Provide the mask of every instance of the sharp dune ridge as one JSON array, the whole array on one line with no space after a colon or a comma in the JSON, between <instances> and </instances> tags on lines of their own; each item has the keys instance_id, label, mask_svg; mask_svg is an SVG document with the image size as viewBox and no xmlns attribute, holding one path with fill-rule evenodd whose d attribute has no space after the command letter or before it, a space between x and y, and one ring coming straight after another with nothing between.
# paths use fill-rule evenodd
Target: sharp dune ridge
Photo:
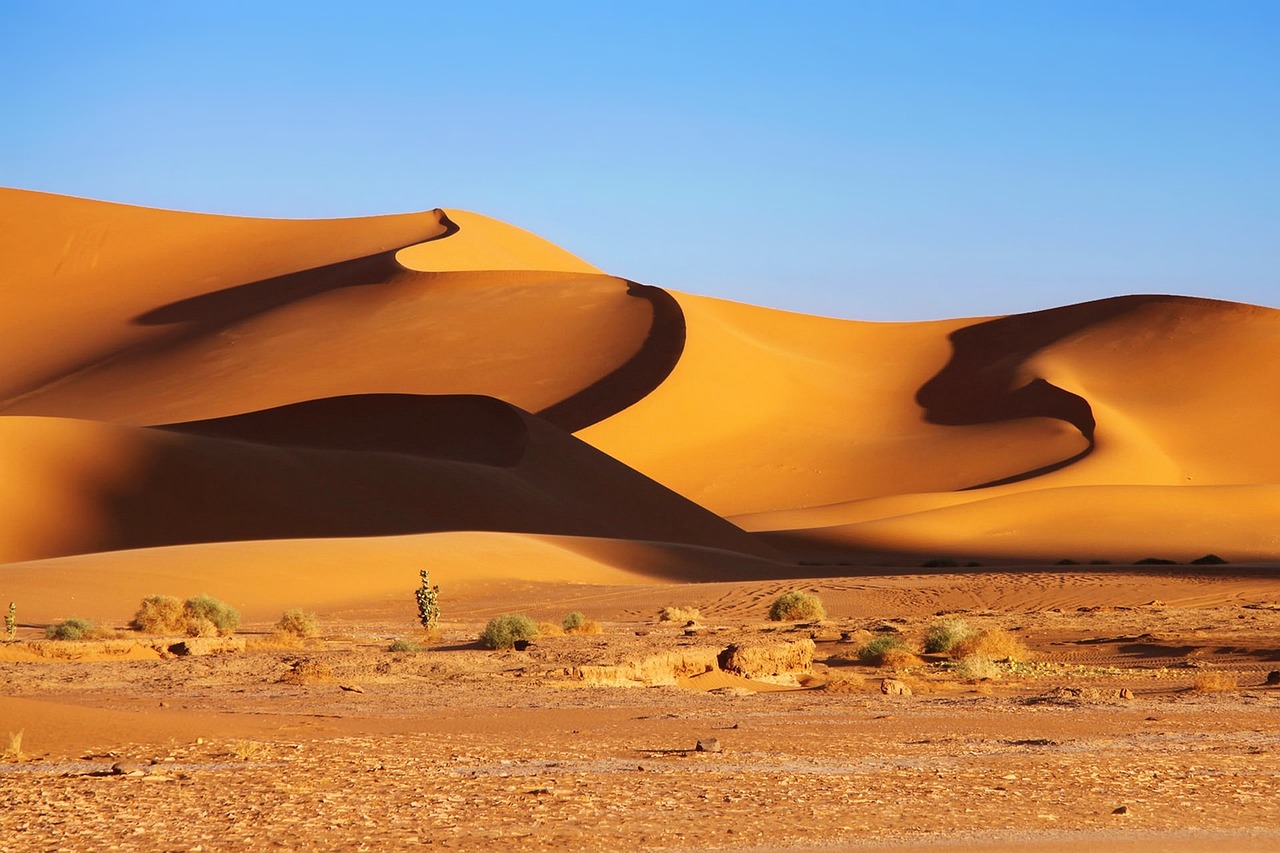
<instances>
[{"instance_id":1,"label":"sharp dune ridge","mask_svg":"<svg viewBox=\"0 0 1280 853\"><path fill-rule=\"evenodd\" d=\"M912 563L931 556L1000 561L1190 559L1209 552L1240 561L1280 560L1280 445L1271 438L1280 407L1280 310L1171 295L1124 296L1020 315L911 323L872 323L801 315L645 286L604 272L528 232L476 214L451 210L345 220L268 220L163 211L18 190L0 190L0 249L5 259L0 346L0 452L5 464L0 555L8 580L42 590L34 614L65 610L61 597L91 574L129 600L155 591L156 563L196 552L244 562L242 575L213 573L251 610L307 604L283 578L330 549L439 566L457 584L488 575L613 583L622 575L663 581L806 576L834 570L804 563ZM387 581L371 579L309 594L313 604L357 606L386 594ZM465 552L468 541L520 562L520 570L480 568ZM573 571L555 567L571 550Z\"/></svg>"}]
</instances>

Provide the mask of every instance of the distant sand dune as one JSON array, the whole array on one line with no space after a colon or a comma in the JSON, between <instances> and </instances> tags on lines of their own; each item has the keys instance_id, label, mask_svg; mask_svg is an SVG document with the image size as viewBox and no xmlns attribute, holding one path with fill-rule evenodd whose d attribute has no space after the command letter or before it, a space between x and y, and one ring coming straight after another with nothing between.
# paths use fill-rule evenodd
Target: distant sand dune
<instances>
[{"instance_id":1,"label":"distant sand dune","mask_svg":"<svg viewBox=\"0 0 1280 853\"><path fill-rule=\"evenodd\" d=\"M936 555L1004 562L1218 555L1252 561L1279 560L1280 443L1271 439L1280 411L1280 310L1174 296L1128 296L1013 316L912 323L872 323L807 316L663 290L608 275L536 235L474 213L450 210L347 220L280 221L170 212L15 190L0 190L0 247L9 277L0 295L0 510L0 555L7 578L38 585L49 608L92 571L104 602L160 582L155 561L199 553L199 583L236 589L246 607L275 608L299 561L323 561L323 549L397 553L395 579L339 581L313 598L335 608L389 592L409 563L448 551L453 581L546 578L596 583L800 577L795 561L913 563ZM521 564L489 568L462 552L483 542ZM217 562L249 560L252 577ZM183 567L165 582L182 588Z\"/></svg>"}]
</instances>

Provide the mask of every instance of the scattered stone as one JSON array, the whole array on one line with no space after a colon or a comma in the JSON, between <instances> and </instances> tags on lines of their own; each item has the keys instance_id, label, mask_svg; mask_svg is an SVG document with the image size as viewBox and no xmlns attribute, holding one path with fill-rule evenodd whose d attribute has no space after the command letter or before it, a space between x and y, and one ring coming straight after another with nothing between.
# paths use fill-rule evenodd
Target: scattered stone
<instances>
[{"instance_id":1,"label":"scattered stone","mask_svg":"<svg viewBox=\"0 0 1280 853\"><path fill-rule=\"evenodd\" d=\"M361 694L365 693L364 689L357 685L341 684L339 686L342 691L351 692Z\"/></svg>"},{"instance_id":2,"label":"scattered stone","mask_svg":"<svg viewBox=\"0 0 1280 853\"><path fill-rule=\"evenodd\" d=\"M145 775L146 771L140 762L117 762L111 766L111 774L119 776L140 776Z\"/></svg>"},{"instance_id":3,"label":"scattered stone","mask_svg":"<svg viewBox=\"0 0 1280 853\"><path fill-rule=\"evenodd\" d=\"M1123 805L1114 809L1111 813L1114 815L1125 815L1129 814L1129 808Z\"/></svg>"},{"instance_id":4,"label":"scattered stone","mask_svg":"<svg viewBox=\"0 0 1280 853\"><path fill-rule=\"evenodd\" d=\"M909 686L899 679L887 678L882 680L880 688L883 694L893 696L903 696L908 697L913 695L913 692Z\"/></svg>"},{"instance_id":5,"label":"scattered stone","mask_svg":"<svg viewBox=\"0 0 1280 853\"><path fill-rule=\"evenodd\" d=\"M529 795L550 795L554 794L554 788L550 787L541 787L528 790L526 793Z\"/></svg>"},{"instance_id":6,"label":"scattered stone","mask_svg":"<svg viewBox=\"0 0 1280 853\"><path fill-rule=\"evenodd\" d=\"M722 746L717 738L708 738L698 740L696 746L696 752L718 753L722 751Z\"/></svg>"},{"instance_id":7,"label":"scattered stone","mask_svg":"<svg viewBox=\"0 0 1280 853\"><path fill-rule=\"evenodd\" d=\"M1280 670L1273 670L1268 673L1266 677L1265 684L1271 686L1280 685Z\"/></svg>"},{"instance_id":8,"label":"scattered stone","mask_svg":"<svg viewBox=\"0 0 1280 853\"><path fill-rule=\"evenodd\" d=\"M517 651L526 651L533 645L532 641L527 639L516 639L513 644L513 648Z\"/></svg>"},{"instance_id":9,"label":"scattered stone","mask_svg":"<svg viewBox=\"0 0 1280 853\"><path fill-rule=\"evenodd\" d=\"M1133 692L1130 688L1121 688L1118 694L1119 698L1123 700L1129 700L1133 699L1135 694Z\"/></svg>"}]
</instances>

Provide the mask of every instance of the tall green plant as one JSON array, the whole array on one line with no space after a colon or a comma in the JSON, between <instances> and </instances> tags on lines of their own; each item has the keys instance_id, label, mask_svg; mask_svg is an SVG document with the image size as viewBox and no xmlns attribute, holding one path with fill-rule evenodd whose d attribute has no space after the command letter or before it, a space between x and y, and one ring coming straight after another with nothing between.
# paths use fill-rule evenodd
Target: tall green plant
<instances>
[{"instance_id":1,"label":"tall green plant","mask_svg":"<svg viewBox=\"0 0 1280 853\"><path fill-rule=\"evenodd\" d=\"M424 629L430 630L435 629L440 619L439 594L439 586L430 584L428 571L424 568L420 573L421 583L415 594L418 608L419 619Z\"/></svg>"}]
</instances>

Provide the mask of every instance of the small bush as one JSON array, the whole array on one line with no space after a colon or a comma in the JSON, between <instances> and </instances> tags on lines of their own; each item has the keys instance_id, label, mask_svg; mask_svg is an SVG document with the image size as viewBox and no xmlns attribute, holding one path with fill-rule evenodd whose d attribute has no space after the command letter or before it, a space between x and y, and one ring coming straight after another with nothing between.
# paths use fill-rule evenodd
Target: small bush
<instances>
[{"instance_id":1,"label":"small bush","mask_svg":"<svg viewBox=\"0 0 1280 853\"><path fill-rule=\"evenodd\" d=\"M76 641L84 639L96 632L96 627L91 621L80 618L70 618L60 623L48 626L46 632L46 639L65 641Z\"/></svg>"},{"instance_id":2,"label":"small bush","mask_svg":"<svg viewBox=\"0 0 1280 853\"><path fill-rule=\"evenodd\" d=\"M320 631L318 619L315 614L308 614L299 609L294 609L284 612L275 626L275 633L305 639L309 639L317 637Z\"/></svg>"},{"instance_id":3,"label":"small bush","mask_svg":"<svg viewBox=\"0 0 1280 853\"><path fill-rule=\"evenodd\" d=\"M533 639L538 633L536 623L528 617L520 614L505 614L491 619L480 636L481 644L490 649L503 649L512 648L516 641Z\"/></svg>"},{"instance_id":4,"label":"small bush","mask_svg":"<svg viewBox=\"0 0 1280 853\"><path fill-rule=\"evenodd\" d=\"M690 621L696 621L701 618L700 609L692 607L668 606L663 608L659 612L659 621L666 622L673 622L686 623Z\"/></svg>"},{"instance_id":5,"label":"small bush","mask_svg":"<svg viewBox=\"0 0 1280 853\"><path fill-rule=\"evenodd\" d=\"M187 630L191 636L207 636L208 625L212 626L216 635L227 636L233 634L240 624L240 613L228 604L206 595L201 595L187 600L184 605L184 611L187 618Z\"/></svg>"},{"instance_id":6,"label":"small bush","mask_svg":"<svg viewBox=\"0 0 1280 853\"><path fill-rule=\"evenodd\" d=\"M824 619L826 615L825 608L817 595L804 591L794 590L782 594L775 599L769 611L769 619L773 621L811 621Z\"/></svg>"},{"instance_id":7,"label":"small bush","mask_svg":"<svg viewBox=\"0 0 1280 853\"><path fill-rule=\"evenodd\" d=\"M1236 689L1238 685L1237 678L1221 671L1208 671L1198 675L1193 686L1194 691L1202 693L1231 691Z\"/></svg>"},{"instance_id":8,"label":"small bush","mask_svg":"<svg viewBox=\"0 0 1280 853\"><path fill-rule=\"evenodd\" d=\"M878 665L883 665L888 654L892 651L903 649L903 641L897 634L885 634L877 636L861 647L858 651L858 659L863 662Z\"/></svg>"},{"instance_id":9,"label":"small bush","mask_svg":"<svg viewBox=\"0 0 1280 853\"><path fill-rule=\"evenodd\" d=\"M1030 652L1020 640L1001 628L990 628L971 635L957 642L950 650L952 657L957 660L963 660L972 657L985 657L995 661L1024 661L1030 658Z\"/></svg>"},{"instance_id":10,"label":"small bush","mask_svg":"<svg viewBox=\"0 0 1280 853\"><path fill-rule=\"evenodd\" d=\"M957 643L974 633L965 621L958 619L943 619L933 622L926 632L923 646L925 653L933 654L946 653Z\"/></svg>"},{"instance_id":11,"label":"small bush","mask_svg":"<svg viewBox=\"0 0 1280 853\"><path fill-rule=\"evenodd\" d=\"M568 614L562 621L562 627L565 632L570 633L574 631L586 621L584 614L576 611Z\"/></svg>"},{"instance_id":12,"label":"small bush","mask_svg":"<svg viewBox=\"0 0 1280 853\"><path fill-rule=\"evenodd\" d=\"M967 657L957 663L953 671L958 678L969 680L992 680L999 679L1002 674L1001 668L992 658L981 654L975 654Z\"/></svg>"},{"instance_id":13,"label":"small bush","mask_svg":"<svg viewBox=\"0 0 1280 853\"><path fill-rule=\"evenodd\" d=\"M148 633L162 634L183 632L186 626L187 618L182 601L174 596L154 595L143 599L131 623L133 629Z\"/></svg>"},{"instance_id":14,"label":"small bush","mask_svg":"<svg viewBox=\"0 0 1280 853\"><path fill-rule=\"evenodd\" d=\"M425 647L418 643L401 638L393 641L388 648L389 652L408 653L425 651Z\"/></svg>"}]
</instances>

